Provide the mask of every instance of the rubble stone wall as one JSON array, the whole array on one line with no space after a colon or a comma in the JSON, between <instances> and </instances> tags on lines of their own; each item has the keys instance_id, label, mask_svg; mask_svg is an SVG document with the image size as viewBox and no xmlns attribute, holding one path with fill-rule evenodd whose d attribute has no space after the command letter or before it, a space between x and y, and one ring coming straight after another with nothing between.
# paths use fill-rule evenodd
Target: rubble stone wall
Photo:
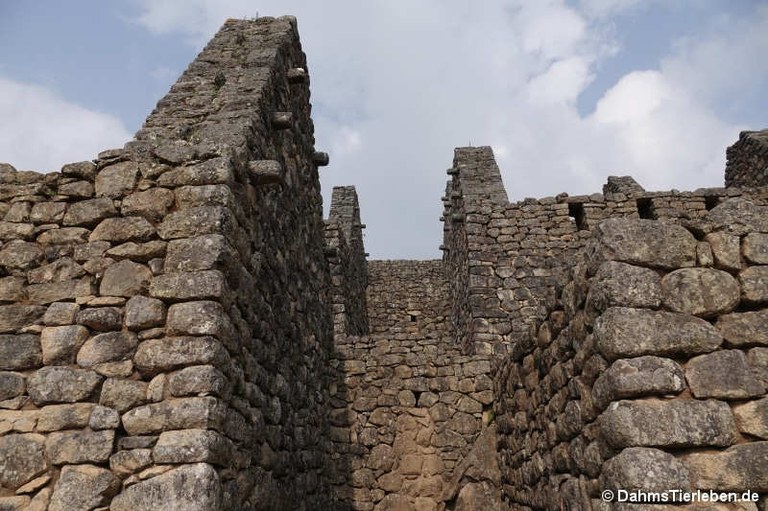
<instances>
[{"instance_id":1,"label":"rubble stone wall","mask_svg":"<svg viewBox=\"0 0 768 511\"><path fill-rule=\"evenodd\" d=\"M727 163L725 171L725 185L729 187L735 186L744 187L753 187L768 186L768 130L760 131L746 131L741 133L737 142L726 151Z\"/></svg>"},{"instance_id":2,"label":"rubble stone wall","mask_svg":"<svg viewBox=\"0 0 768 511\"><path fill-rule=\"evenodd\" d=\"M97 161L66 165L60 173L42 175L2 166L0 177L0 267L0 390L0 501L5 509L90 509L109 506L111 510L328 509L328 366L333 350L330 274L324 245L325 233L317 169L327 158L314 150L306 64L292 18L254 20L229 20L157 106L135 138L122 150L104 151Z\"/></svg>"}]
</instances>

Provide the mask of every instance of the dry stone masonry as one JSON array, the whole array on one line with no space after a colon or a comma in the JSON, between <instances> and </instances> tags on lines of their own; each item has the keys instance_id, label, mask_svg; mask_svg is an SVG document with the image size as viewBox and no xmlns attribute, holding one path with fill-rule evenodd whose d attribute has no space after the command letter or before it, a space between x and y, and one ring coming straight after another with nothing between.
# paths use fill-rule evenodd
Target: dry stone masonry
<instances>
[{"instance_id":1,"label":"dry stone masonry","mask_svg":"<svg viewBox=\"0 0 768 511\"><path fill-rule=\"evenodd\" d=\"M765 132L745 132L727 152L726 187L649 193L630 177L609 177L602 193L509 201L490 147L457 148L444 194L442 261L366 261L359 201L353 187L334 188L328 220L323 220L318 171L330 158L314 148L307 66L293 17L229 20L156 107L134 139L121 149L104 151L93 161L65 165L59 173L39 174L0 164L0 511L286 510L403 511L667 509L603 501L602 492L687 490L752 491L760 498L737 508L768 510L768 182Z\"/></svg>"}]
</instances>

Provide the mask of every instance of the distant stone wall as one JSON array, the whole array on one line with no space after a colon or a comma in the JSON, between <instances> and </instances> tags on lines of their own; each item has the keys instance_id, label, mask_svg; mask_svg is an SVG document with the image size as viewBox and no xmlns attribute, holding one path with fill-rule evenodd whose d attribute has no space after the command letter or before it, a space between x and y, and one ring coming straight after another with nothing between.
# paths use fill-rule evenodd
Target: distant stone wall
<instances>
[{"instance_id":1,"label":"distant stone wall","mask_svg":"<svg viewBox=\"0 0 768 511\"><path fill-rule=\"evenodd\" d=\"M480 494L484 500L498 506L498 469L495 464L495 434L488 429L493 394L489 358L464 356L453 342L447 283L441 261L370 261L369 265L368 312L371 331L367 336L336 335L339 358L335 363L340 377L330 398L334 409L331 413L332 435L340 464L351 467L347 477L337 480L339 500L350 501L356 510L387 510L404 509L437 510L467 499L467 493ZM466 511L473 508L465 504L454 509ZM467 484L477 484L468 489L461 492Z\"/></svg>"},{"instance_id":2,"label":"distant stone wall","mask_svg":"<svg viewBox=\"0 0 768 511\"><path fill-rule=\"evenodd\" d=\"M768 306L768 208L735 197L714 208L689 230L676 224L617 218L604 221L598 226L582 261L572 266L571 279L560 294L562 308L554 309L539 327L535 339L502 362L495 378L500 461L504 494L513 509L610 509L600 498L603 491L633 490L652 491L703 489L759 492L764 507L768 494L768 456L768 418L766 406Z\"/></svg>"},{"instance_id":3,"label":"distant stone wall","mask_svg":"<svg viewBox=\"0 0 768 511\"><path fill-rule=\"evenodd\" d=\"M0 408L0 508L61 510L107 508L114 510L329 509L328 365L333 349L333 322L317 166L325 163L324 154L314 152L306 64L292 18L265 18L254 21L228 21L173 87L125 149L103 152L97 161L66 165L60 174L43 175L0 168L0 268Z\"/></svg>"},{"instance_id":4,"label":"distant stone wall","mask_svg":"<svg viewBox=\"0 0 768 511\"><path fill-rule=\"evenodd\" d=\"M738 141L726 150L727 162L725 173L725 186L730 187L751 187L768 186L768 130L761 131L746 131L741 133Z\"/></svg>"}]
</instances>

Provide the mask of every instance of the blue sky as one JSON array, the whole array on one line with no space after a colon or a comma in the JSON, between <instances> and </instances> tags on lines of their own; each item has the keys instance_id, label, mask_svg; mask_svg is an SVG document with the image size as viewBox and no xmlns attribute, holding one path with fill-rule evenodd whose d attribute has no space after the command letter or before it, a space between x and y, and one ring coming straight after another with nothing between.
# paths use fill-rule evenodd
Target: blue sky
<instances>
[{"instance_id":1,"label":"blue sky","mask_svg":"<svg viewBox=\"0 0 768 511\"><path fill-rule=\"evenodd\" d=\"M737 139L739 130L768 128L768 2L755 0L486 0L482 3L459 0L422 0L418 2L331 0L136 0L114 1L89 0L0 2L0 159L20 168L51 172L67 162L93 158L100 150L123 145L186 66L227 17L296 14L304 50L308 54L317 147L331 153L331 165L321 170L326 200L332 186L354 184L361 197L367 248L375 258L439 258L441 197L455 145L493 145L511 199L597 192L608 175L632 174L647 189L686 189L721 185L725 148Z\"/></svg>"}]
</instances>

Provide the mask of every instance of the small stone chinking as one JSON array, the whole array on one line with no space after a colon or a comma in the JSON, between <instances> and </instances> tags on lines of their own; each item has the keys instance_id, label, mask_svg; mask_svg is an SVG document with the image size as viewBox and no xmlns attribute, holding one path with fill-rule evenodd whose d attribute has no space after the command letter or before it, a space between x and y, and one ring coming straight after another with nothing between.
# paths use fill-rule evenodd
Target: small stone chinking
<instances>
[{"instance_id":1,"label":"small stone chinking","mask_svg":"<svg viewBox=\"0 0 768 511\"><path fill-rule=\"evenodd\" d=\"M630 177L609 177L602 194L509 201L490 147L456 148L444 197L442 261L366 261L359 200L353 187L334 188L329 218L323 221L318 170L329 158L315 149L309 101L309 74L293 17L229 20L159 103L133 141L90 162L67 164L58 173L38 174L0 163L0 510L335 510L622 509L621 504L601 501L603 491L693 489L756 492L760 509L768 506L768 186L766 132L745 132L727 152L726 187L649 193Z\"/></svg>"}]
</instances>

